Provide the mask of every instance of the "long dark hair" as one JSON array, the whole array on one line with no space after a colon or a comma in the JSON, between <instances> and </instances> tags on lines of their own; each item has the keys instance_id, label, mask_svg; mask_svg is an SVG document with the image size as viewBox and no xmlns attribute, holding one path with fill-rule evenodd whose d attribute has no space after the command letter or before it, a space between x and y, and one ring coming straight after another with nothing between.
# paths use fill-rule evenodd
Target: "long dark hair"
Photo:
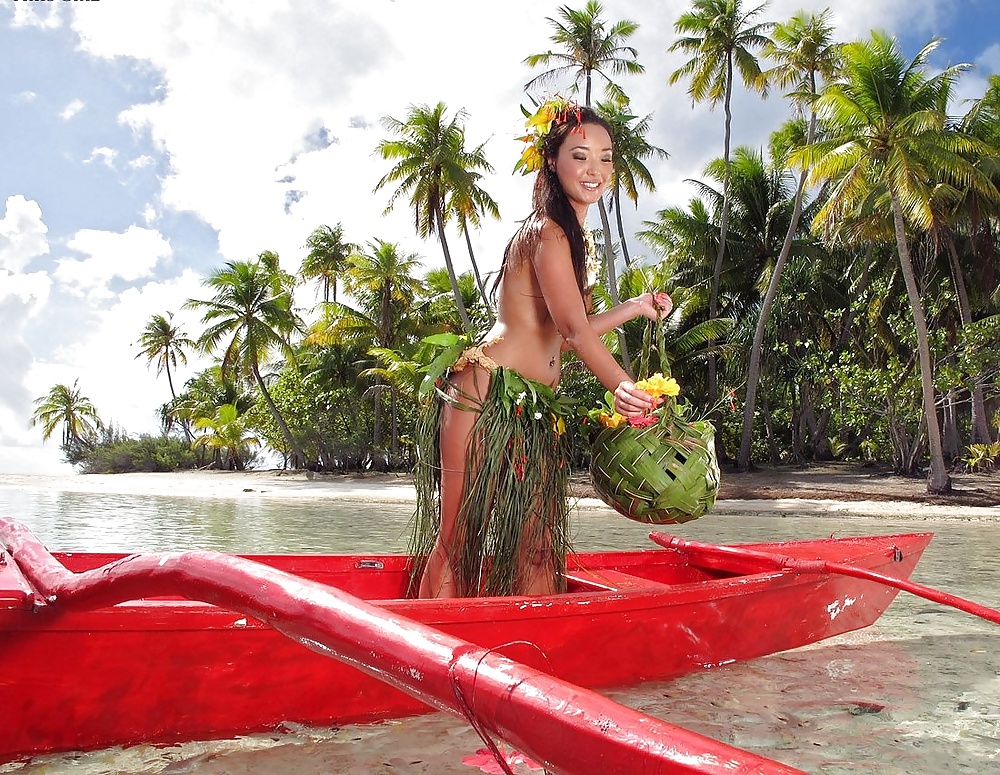
<instances>
[{"instance_id":1,"label":"long dark hair","mask_svg":"<svg viewBox=\"0 0 1000 775\"><path fill-rule=\"evenodd\" d=\"M602 126L613 138L613 130L609 123L591 108L580 107L566 113L562 121L558 120L546 136L542 147L543 163L536 176L532 198L532 212L507 244L501 268L493 285L491 295L495 298L497 289L516 244L519 251L528 251L537 245L543 220L546 216L560 226L569 242L574 271L582 294L587 284L587 249L583 228L556 174L554 162L562 145L570 134L588 124Z\"/></svg>"}]
</instances>

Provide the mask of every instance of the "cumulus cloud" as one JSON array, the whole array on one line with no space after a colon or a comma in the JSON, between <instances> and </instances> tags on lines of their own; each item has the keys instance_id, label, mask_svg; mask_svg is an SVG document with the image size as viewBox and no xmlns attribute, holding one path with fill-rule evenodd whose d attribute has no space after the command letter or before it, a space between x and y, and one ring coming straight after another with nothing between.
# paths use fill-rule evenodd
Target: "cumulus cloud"
<instances>
[{"instance_id":1,"label":"cumulus cloud","mask_svg":"<svg viewBox=\"0 0 1000 775\"><path fill-rule=\"evenodd\" d=\"M56 279L76 292L98 298L112 296L106 285L115 278L130 282L150 276L159 261L170 256L172 251L169 243L157 230L131 225L123 233L86 229L78 231L67 243L67 248L87 256L82 259L62 258L57 261Z\"/></svg>"},{"instance_id":2,"label":"cumulus cloud","mask_svg":"<svg viewBox=\"0 0 1000 775\"><path fill-rule=\"evenodd\" d=\"M54 29L62 26L63 19L60 7L62 3L42 3L23 2L13 4L13 12L12 27L33 27L43 29Z\"/></svg>"},{"instance_id":3,"label":"cumulus cloud","mask_svg":"<svg viewBox=\"0 0 1000 775\"><path fill-rule=\"evenodd\" d=\"M117 153L115 150L107 147L98 147L93 149L90 156L84 163L101 163L110 168L114 168L114 163Z\"/></svg>"},{"instance_id":4,"label":"cumulus cloud","mask_svg":"<svg viewBox=\"0 0 1000 775\"><path fill-rule=\"evenodd\" d=\"M59 113L61 119L68 120L76 115L84 108L85 104L81 99L74 99Z\"/></svg>"},{"instance_id":5,"label":"cumulus cloud","mask_svg":"<svg viewBox=\"0 0 1000 775\"><path fill-rule=\"evenodd\" d=\"M0 223L0 269L6 269L13 273L21 272L32 260L49 252L49 247L47 239L48 228L42 220L41 208L35 201L26 199L23 195L15 195L7 198L5 206L5 214Z\"/></svg>"},{"instance_id":6,"label":"cumulus cloud","mask_svg":"<svg viewBox=\"0 0 1000 775\"><path fill-rule=\"evenodd\" d=\"M51 359L60 365L58 373L41 366L30 375L28 382L35 390L45 391L55 382L78 379L82 392L92 400L103 420L113 421L132 433L146 432L155 433L158 429L157 407L171 398L165 376L157 376L155 366L148 366L145 358L141 356L137 341L152 314L173 313L173 323L190 338L197 338L202 329L199 313L182 308L188 298L205 296L201 276L186 269L179 277L166 281L152 281L136 285L113 297L110 304L94 313L94 322L82 339L57 349ZM207 364L197 353L189 353L189 363L174 374L174 385L179 391L187 379Z\"/></svg>"}]
</instances>

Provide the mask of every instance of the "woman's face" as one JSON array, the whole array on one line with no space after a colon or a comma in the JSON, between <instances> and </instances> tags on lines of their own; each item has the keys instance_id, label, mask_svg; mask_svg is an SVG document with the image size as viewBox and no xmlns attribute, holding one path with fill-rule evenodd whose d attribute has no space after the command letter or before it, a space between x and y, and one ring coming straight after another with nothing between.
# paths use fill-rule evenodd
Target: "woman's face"
<instances>
[{"instance_id":1,"label":"woman's face","mask_svg":"<svg viewBox=\"0 0 1000 775\"><path fill-rule=\"evenodd\" d=\"M555 172L562 187L574 208L581 216L585 214L590 205L598 201L606 189L613 173L613 151L611 137L605 128L597 124L584 123L577 131L571 131L566 137L555 159Z\"/></svg>"}]
</instances>

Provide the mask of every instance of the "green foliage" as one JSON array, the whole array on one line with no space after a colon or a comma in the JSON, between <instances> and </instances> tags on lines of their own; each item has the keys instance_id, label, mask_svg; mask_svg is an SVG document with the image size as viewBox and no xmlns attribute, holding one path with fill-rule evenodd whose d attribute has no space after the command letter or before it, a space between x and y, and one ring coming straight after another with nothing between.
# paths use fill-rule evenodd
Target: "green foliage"
<instances>
[{"instance_id":1,"label":"green foliage","mask_svg":"<svg viewBox=\"0 0 1000 775\"><path fill-rule=\"evenodd\" d=\"M1000 461L1000 441L989 444L979 444L969 445L966 449L966 456L962 459L968 472L989 472L994 470Z\"/></svg>"},{"instance_id":2,"label":"green foliage","mask_svg":"<svg viewBox=\"0 0 1000 775\"><path fill-rule=\"evenodd\" d=\"M196 457L189 444L181 438L144 434L132 439L120 431L110 430L103 434L102 439L89 449L81 450L74 461L83 473L103 474L137 472L166 472L182 469L190 469L196 467Z\"/></svg>"}]
</instances>

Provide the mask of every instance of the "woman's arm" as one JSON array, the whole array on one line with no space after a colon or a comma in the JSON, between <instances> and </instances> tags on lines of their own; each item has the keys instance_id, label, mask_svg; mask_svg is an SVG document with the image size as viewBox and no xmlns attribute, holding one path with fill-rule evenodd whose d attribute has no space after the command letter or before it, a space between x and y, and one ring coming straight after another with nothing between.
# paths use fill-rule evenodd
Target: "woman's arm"
<instances>
[{"instance_id":1,"label":"woman's arm","mask_svg":"<svg viewBox=\"0 0 1000 775\"><path fill-rule=\"evenodd\" d=\"M660 316L667 316L674 306L669 295L664 292L647 292L619 304L604 312L589 316L590 325L598 336L603 336L627 322L637 317L642 316L654 321Z\"/></svg>"},{"instance_id":2,"label":"woman's arm","mask_svg":"<svg viewBox=\"0 0 1000 775\"><path fill-rule=\"evenodd\" d=\"M604 344L588 317L573 269L569 243L561 227L547 220L541 230L539 243L532 257L534 272L551 318L569 348L574 351L608 391L614 391L616 409L625 416L644 413L653 407L649 394L636 388L625 371ZM623 310L616 315L626 314Z\"/></svg>"}]
</instances>

